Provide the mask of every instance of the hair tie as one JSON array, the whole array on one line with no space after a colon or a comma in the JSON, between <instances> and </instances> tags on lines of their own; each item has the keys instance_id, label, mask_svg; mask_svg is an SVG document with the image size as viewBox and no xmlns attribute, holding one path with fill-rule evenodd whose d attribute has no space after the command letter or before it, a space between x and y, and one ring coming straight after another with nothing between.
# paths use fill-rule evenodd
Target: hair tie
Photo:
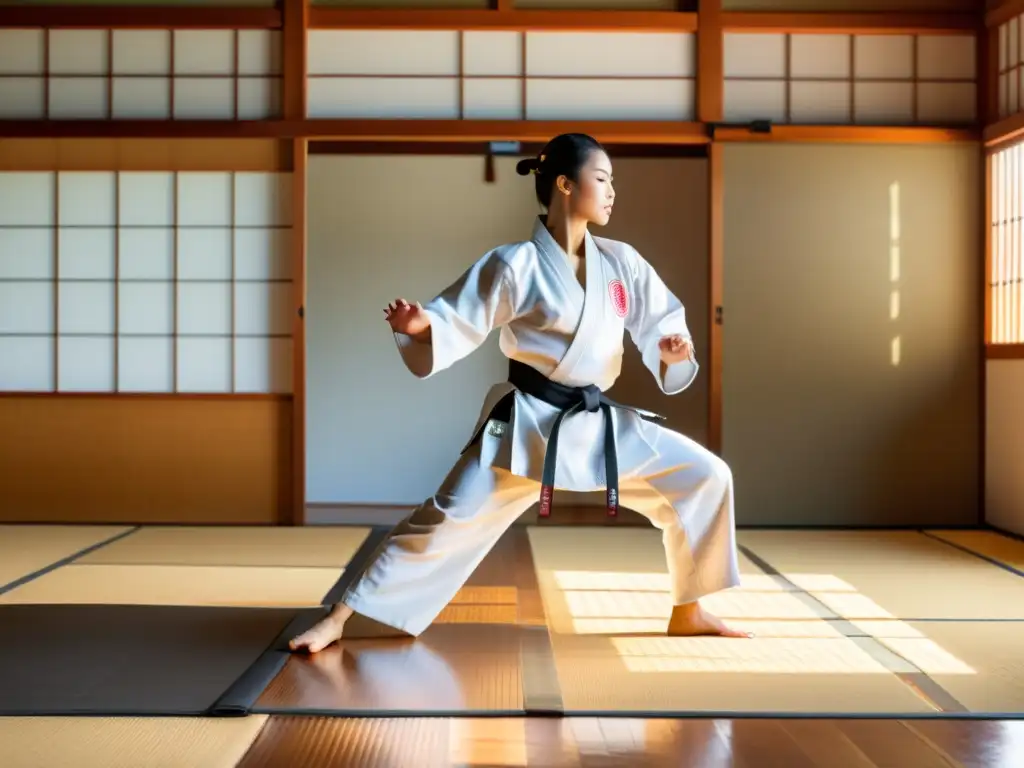
<instances>
[{"instance_id":1,"label":"hair tie","mask_svg":"<svg viewBox=\"0 0 1024 768\"><path fill-rule=\"evenodd\" d=\"M539 174L541 165L542 165L546 157L544 154L538 156L536 165L531 169L531 174Z\"/></svg>"}]
</instances>

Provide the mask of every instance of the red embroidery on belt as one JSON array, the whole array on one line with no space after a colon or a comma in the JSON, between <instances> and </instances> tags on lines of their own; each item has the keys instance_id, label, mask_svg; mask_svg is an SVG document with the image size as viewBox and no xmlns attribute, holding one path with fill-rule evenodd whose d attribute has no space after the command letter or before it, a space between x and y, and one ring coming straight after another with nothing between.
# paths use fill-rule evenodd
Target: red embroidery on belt
<instances>
[{"instance_id":1,"label":"red embroidery on belt","mask_svg":"<svg viewBox=\"0 0 1024 768\"><path fill-rule=\"evenodd\" d=\"M617 316L624 318L628 312L628 296L624 285L620 279L615 279L610 282L608 287L610 296L614 310Z\"/></svg>"}]
</instances>

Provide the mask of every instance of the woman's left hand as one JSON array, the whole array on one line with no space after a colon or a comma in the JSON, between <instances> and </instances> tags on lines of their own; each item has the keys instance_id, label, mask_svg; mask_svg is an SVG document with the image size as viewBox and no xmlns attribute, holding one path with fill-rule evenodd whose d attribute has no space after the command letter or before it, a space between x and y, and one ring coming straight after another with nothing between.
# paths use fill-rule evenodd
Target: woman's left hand
<instances>
[{"instance_id":1,"label":"woman's left hand","mask_svg":"<svg viewBox=\"0 0 1024 768\"><path fill-rule=\"evenodd\" d=\"M659 342L659 347L661 354L661 359L665 364L670 365L681 362L685 360L692 359L692 346L689 340L679 334L662 337Z\"/></svg>"}]
</instances>

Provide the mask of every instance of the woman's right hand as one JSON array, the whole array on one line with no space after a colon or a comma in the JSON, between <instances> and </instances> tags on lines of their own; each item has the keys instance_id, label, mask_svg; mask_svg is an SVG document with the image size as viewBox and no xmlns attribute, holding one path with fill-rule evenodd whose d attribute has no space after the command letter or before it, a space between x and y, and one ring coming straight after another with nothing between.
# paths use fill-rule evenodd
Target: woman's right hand
<instances>
[{"instance_id":1,"label":"woman's right hand","mask_svg":"<svg viewBox=\"0 0 1024 768\"><path fill-rule=\"evenodd\" d=\"M412 305L402 299L397 299L384 310L386 319L394 332L404 334L414 338L418 341L425 341L429 339L430 318L419 303Z\"/></svg>"}]
</instances>

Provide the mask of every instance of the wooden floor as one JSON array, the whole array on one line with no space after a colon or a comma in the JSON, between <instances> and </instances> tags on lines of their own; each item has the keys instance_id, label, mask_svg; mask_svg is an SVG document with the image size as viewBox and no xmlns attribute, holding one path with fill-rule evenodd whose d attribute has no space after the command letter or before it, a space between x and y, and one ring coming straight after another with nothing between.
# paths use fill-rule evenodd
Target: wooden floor
<instances>
[{"instance_id":1,"label":"wooden floor","mask_svg":"<svg viewBox=\"0 0 1024 768\"><path fill-rule=\"evenodd\" d=\"M522 766L552 768L612 768L875 768L1011 768L1024 765L1024 722L961 721L795 720L650 720L578 718L552 719L394 719L382 720L292 717L271 717L240 764L240 768L282 768L286 766L356 768L425 768Z\"/></svg>"},{"instance_id":2,"label":"wooden floor","mask_svg":"<svg viewBox=\"0 0 1024 768\"><path fill-rule=\"evenodd\" d=\"M545 616L526 532L521 528L502 539L431 629L417 641L350 640L313 657L293 656L256 702L256 707L296 713L269 716L254 738L230 757L187 767L376 768L592 767L661 768L665 767L848 768L1014 768L1024 765L1024 721L914 719L710 718L650 719L619 717L448 717L452 710L538 710L537 701L558 693L554 667L544 665L551 648L537 647L524 654L524 643L546 643ZM391 712L437 710L435 717L322 717L316 710ZM80 763L8 761L0 738L0 766L6 768L50 767ZM156 754L148 765L171 765ZM444 672L431 678L436 661Z\"/></svg>"}]
</instances>

